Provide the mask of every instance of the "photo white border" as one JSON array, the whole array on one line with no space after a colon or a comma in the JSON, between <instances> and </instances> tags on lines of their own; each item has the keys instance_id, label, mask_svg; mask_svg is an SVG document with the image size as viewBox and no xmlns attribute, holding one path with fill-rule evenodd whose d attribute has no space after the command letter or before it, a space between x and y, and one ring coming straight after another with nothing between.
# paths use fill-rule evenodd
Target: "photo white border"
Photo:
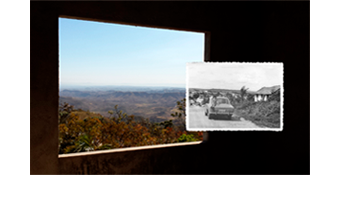
<instances>
[{"instance_id":1,"label":"photo white border","mask_svg":"<svg viewBox=\"0 0 344 217\"><path fill-rule=\"evenodd\" d=\"M279 132L283 131L284 109L284 66L283 62L191 62L186 64L186 100L185 104L186 114L185 121L186 119L186 130L194 132L195 131L203 131L201 132L210 131L272 131ZM281 96L280 123L280 128L189 128L189 94L189 68L188 66L194 64L209 64L213 65L220 64L244 65L282 65L282 69L281 84L280 82L281 88Z\"/></svg>"}]
</instances>

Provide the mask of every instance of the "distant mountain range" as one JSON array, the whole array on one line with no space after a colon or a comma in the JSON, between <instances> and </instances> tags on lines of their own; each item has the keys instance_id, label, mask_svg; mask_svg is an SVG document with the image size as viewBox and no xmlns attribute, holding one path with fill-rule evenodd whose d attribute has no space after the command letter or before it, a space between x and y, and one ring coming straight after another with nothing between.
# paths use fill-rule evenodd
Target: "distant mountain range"
<instances>
[{"instance_id":1,"label":"distant mountain range","mask_svg":"<svg viewBox=\"0 0 344 217\"><path fill-rule=\"evenodd\" d=\"M176 102L185 98L185 89L179 88L181 89L164 89L147 92L131 91L117 91L113 90L105 91L97 91L67 90L60 91L60 104L66 102L71 105L72 105L77 109L94 112L107 116L109 110L113 110L115 105L118 105L119 109L125 112L129 115L141 116L142 117L149 118L153 121L157 122L172 119L171 113L176 110Z\"/></svg>"},{"instance_id":2,"label":"distant mountain range","mask_svg":"<svg viewBox=\"0 0 344 217\"><path fill-rule=\"evenodd\" d=\"M178 87L158 86L122 86L118 85L98 86L87 86L67 85L61 85L60 90L60 91L67 90L91 91L123 91L128 92L132 91L139 92L162 92L160 91L169 92L176 92L181 91L181 92L185 91L185 87Z\"/></svg>"},{"instance_id":3,"label":"distant mountain range","mask_svg":"<svg viewBox=\"0 0 344 217\"><path fill-rule=\"evenodd\" d=\"M279 85L274 85L276 86L267 87L263 87L257 91L252 91L248 90L247 93L250 94L271 94L276 91L280 89L281 86ZM211 88L213 89L199 88L189 88L189 91L203 91L216 92L229 93L233 93L240 94L241 91L240 90L226 89L219 89Z\"/></svg>"},{"instance_id":4,"label":"distant mountain range","mask_svg":"<svg viewBox=\"0 0 344 217\"><path fill-rule=\"evenodd\" d=\"M203 91L216 92L231 93L235 93L239 94L240 92L240 90L226 89L217 89L211 88L213 89L199 88L189 88L189 91ZM247 93L251 94L255 94L256 92L257 91L252 91L248 90Z\"/></svg>"},{"instance_id":5,"label":"distant mountain range","mask_svg":"<svg viewBox=\"0 0 344 217\"><path fill-rule=\"evenodd\" d=\"M185 92L185 88L165 87L144 87L122 86L114 86L96 87L89 87L73 89L61 89L59 98L60 104L66 102L71 105L73 105L75 109L81 109L87 111L95 112L108 117L108 110L114 110L114 105L118 105L119 109L125 112L129 115L134 115L140 117L149 118L151 121L156 122L173 119L170 114L177 110L176 106L176 102L181 100L186 97ZM189 91L206 91L227 93L227 92L240 94L240 90L222 89L189 88ZM277 89L281 86L277 85L272 87L264 87L257 91L248 91L249 94L254 94L260 92L258 91L264 92Z\"/></svg>"}]
</instances>

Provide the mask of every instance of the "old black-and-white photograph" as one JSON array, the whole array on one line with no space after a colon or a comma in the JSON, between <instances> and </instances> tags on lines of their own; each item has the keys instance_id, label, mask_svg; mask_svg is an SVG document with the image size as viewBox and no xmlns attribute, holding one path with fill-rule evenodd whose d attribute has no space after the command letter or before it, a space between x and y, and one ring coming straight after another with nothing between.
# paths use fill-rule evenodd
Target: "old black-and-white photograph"
<instances>
[{"instance_id":1,"label":"old black-and-white photograph","mask_svg":"<svg viewBox=\"0 0 344 217\"><path fill-rule=\"evenodd\" d=\"M222 63L201 62L197 63L187 63L186 116L186 122L187 130L192 131L236 130L259 130L282 131L283 127L283 63Z\"/></svg>"}]
</instances>

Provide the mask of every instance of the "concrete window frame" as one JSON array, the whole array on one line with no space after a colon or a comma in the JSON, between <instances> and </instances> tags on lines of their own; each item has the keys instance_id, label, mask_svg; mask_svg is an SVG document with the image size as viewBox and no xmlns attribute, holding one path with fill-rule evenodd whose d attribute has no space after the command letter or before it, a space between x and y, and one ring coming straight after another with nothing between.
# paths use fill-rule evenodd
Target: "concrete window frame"
<instances>
[{"instance_id":1,"label":"concrete window frame","mask_svg":"<svg viewBox=\"0 0 344 217\"><path fill-rule=\"evenodd\" d=\"M58 157L60 162L60 170L65 171L62 174L66 173L68 166L73 159L84 158L91 158L89 159L97 158L101 158L101 155L120 155L124 153L136 152L141 151L164 149L176 147L191 146L200 144L208 139L208 133L204 131L203 141L191 142L176 143L166 144L161 144L150 146L132 147L108 150L87 152L77 153L63 154L59 154ZM145 25L138 23L133 24L133 23L107 21L84 18L69 16L59 15L58 19L59 18L64 18L80 20L87 21L93 21L105 23L126 25L131 26L137 26L151 28L180 31L194 32L203 33L204 35L204 62L210 59L210 31L198 31L187 29L179 29L166 27ZM88 174L87 169L83 169L81 174ZM122 173L127 173L122 167ZM62 162L70 162L68 163L64 163Z\"/></svg>"},{"instance_id":2,"label":"concrete window frame","mask_svg":"<svg viewBox=\"0 0 344 217\"><path fill-rule=\"evenodd\" d=\"M174 22L170 22L170 18L163 13L157 16L164 17L163 21L150 19L155 16L135 13L140 9L135 6L136 4L109 2L103 4L93 3L61 2L30 2L30 53L30 152L30 174L160 174L175 174L180 172L190 165L189 172L193 163L188 160L190 155L194 155L195 148L191 149L208 139L208 133L204 133L204 137L202 142L188 143L179 143L141 147L136 147L123 150L111 150L107 152L97 151L60 157L58 153L58 115L59 93L59 40L58 36L59 26L59 18L67 18L137 26L204 33L205 37L204 58L206 62L210 57L210 32L206 29L199 29L193 24L175 26ZM156 166L161 162L168 167L163 169ZM105 169L103 162L108 162ZM96 162L96 166L88 164ZM140 166L147 165L144 169ZM187 164L181 164L186 160ZM109 9L109 5L114 7Z\"/></svg>"}]
</instances>

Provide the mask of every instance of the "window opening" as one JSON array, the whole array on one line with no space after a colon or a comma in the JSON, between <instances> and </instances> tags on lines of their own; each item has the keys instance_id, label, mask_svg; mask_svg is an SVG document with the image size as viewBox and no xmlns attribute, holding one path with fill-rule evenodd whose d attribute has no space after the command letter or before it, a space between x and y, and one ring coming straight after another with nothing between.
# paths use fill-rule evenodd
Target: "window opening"
<instances>
[{"instance_id":1,"label":"window opening","mask_svg":"<svg viewBox=\"0 0 344 217\"><path fill-rule=\"evenodd\" d=\"M187 132L185 126L185 78L186 62L203 62L204 46L204 33L189 32L104 23L63 18L59 18L59 66L60 80L59 103L59 154L151 145L181 142L199 141L203 139L202 132Z\"/></svg>"}]
</instances>

